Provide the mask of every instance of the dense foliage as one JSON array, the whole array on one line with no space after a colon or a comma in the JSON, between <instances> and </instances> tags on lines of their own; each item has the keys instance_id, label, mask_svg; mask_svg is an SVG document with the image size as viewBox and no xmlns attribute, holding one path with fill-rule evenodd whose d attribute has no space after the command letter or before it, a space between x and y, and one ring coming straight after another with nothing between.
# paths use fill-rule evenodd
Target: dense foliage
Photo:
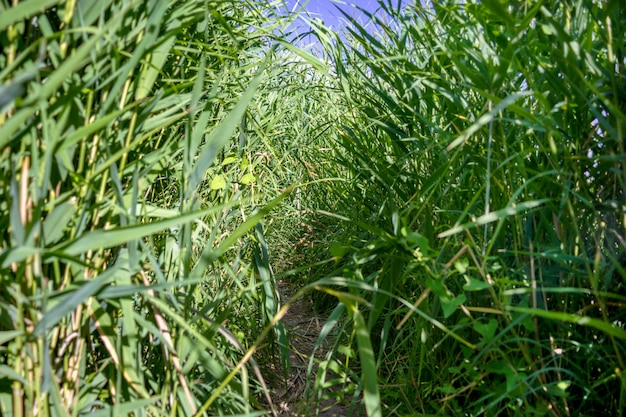
<instances>
[{"instance_id":1,"label":"dense foliage","mask_svg":"<svg viewBox=\"0 0 626 417\"><path fill-rule=\"evenodd\" d=\"M381 1L381 9L366 26L346 15L352 26L344 39L319 26L317 32L332 60L346 111L338 121L334 158L350 180L333 187L332 209L354 227L337 233L331 252L339 261L334 280L368 302L367 329L374 344L382 415L462 414L557 415L621 415L626 405L626 382L624 378L626 246L624 145L626 79L624 75L626 12L617 2L544 2L507 4L487 0L480 5L441 2L429 7L410 5L400 9Z\"/></svg>"},{"instance_id":2,"label":"dense foliage","mask_svg":"<svg viewBox=\"0 0 626 417\"><path fill-rule=\"evenodd\" d=\"M97 410L116 416L145 409L149 415L173 414L186 415L203 412L235 414L262 408L248 376L243 355L261 332L278 308L268 275L261 273L267 266L259 220L284 194L264 208L267 198L260 195L263 156L257 155L260 137L249 138L244 116L261 82L274 70L270 38L282 22L269 19L272 8L253 2L108 1L30 1L0 4L2 107L0 130L2 153L2 243L0 292L2 363L0 405L3 415L87 414ZM256 252L258 260L254 266L248 261ZM236 340L243 329L247 340ZM262 280L253 281L255 269ZM236 132L242 140L231 141Z\"/></svg>"},{"instance_id":3,"label":"dense foliage","mask_svg":"<svg viewBox=\"0 0 626 417\"><path fill-rule=\"evenodd\" d=\"M293 17L280 1L0 0L0 347L0 414L5 415L260 415L277 411L270 392L281 381L273 363L289 369L288 336L280 320L292 304L277 297L275 271L299 281L298 297L311 295L328 318L315 346L327 345L309 365L319 367L309 393L311 403L333 396L351 404L355 415L623 415L626 411L626 199L626 75L626 10L619 1L467 2L383 2L366 23L346 13L347 29L337 34L315 20L309 20L319 51L312 52L288 29Z\"/></svg>"}]
</instances>

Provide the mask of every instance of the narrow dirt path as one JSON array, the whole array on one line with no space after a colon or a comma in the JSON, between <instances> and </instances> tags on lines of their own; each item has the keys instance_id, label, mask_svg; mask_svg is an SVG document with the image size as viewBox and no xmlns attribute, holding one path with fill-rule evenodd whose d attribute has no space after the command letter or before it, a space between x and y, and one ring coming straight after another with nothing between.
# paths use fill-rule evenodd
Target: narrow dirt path
<instances>
[{"instance_id":1,"label":"narrow dirt path","mask_svg":"<svg viewBox=\"0 0 626 417\"><path fill-rule=\"evenodd\" d=\"M326 318L316 314L311 300L307 297L302 297L294 302L283 319L284 324L289 334L291 344L290 355L292 367L285 384L273 391L274 402L279 410L279 415L286 417L348 417L350 409L349 404L341 404L331 399L323 401L319 404L312 397L311 390L317 369L313 368L309 386L307 391L307 370L310 358L313 353L316 342ZM289 300L297 290L294 284L282 279L277 281L277 287L282 300ZM318 358L325 353L323 347L315 353Z\"/></svg>"}]
</instances>

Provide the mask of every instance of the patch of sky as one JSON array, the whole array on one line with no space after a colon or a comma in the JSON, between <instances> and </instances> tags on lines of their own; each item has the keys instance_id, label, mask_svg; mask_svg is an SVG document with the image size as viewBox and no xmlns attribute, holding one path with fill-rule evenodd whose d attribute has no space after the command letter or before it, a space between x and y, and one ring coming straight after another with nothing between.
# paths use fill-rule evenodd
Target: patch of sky
<instances>
[{"instance_id":1,"label":"patch of sky","mask_svg":"<svg viewBox=\"0 0 626 417\"><path fill-rule=\"evenodd\" d=\"M312 33L311 26L317 23L322 23L328 28L343 38L346 30L350 25L350 18L367 29L372 26L368 14L377 17L386 15L379 0L284 0L284 5L289 12L301 12L298 17L289 28L292 32L294 42L301 47L306 47L314 51L321 51L320 41ZM397 7L398 0L382 0L389 7Z\"/></svg>"}]
</instances>

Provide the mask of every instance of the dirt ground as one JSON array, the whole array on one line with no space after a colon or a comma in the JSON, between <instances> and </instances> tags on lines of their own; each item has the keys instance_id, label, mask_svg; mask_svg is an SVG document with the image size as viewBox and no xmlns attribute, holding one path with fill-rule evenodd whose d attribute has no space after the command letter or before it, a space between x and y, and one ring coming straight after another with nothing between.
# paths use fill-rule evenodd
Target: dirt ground
<instances>
[{"instance_id":1,"label":"dirt ground","mask_svg":"<svg viewBox=\"0 0 626 417\"><path fill-rule=\"evenodd\" d=\"M311 300L305 297L295 301L283 319L284 324L289 334L291 345L290 353L291 367L286 384L282 383L280 388L275 389L273 393L273 401L278 410L278 415L286 417L309 417L313 416L326 417L343 417L360 415L354 413L350 414L350 405L351 395L343 401L338 401L331 399L323 401L318 404L312 397L310 389L307 393L307 370L310 358L314 351L315 344L325 321L324 317L318 316L315 312ZM297 289L290 283L284 280L277 280L278 291L283 301L291 298ZM322 346L322 351L318 350L315 354L317 358L325 353ZM310 380L315 380L316 369L313 370Z\"/></svg>"}]
</instances>

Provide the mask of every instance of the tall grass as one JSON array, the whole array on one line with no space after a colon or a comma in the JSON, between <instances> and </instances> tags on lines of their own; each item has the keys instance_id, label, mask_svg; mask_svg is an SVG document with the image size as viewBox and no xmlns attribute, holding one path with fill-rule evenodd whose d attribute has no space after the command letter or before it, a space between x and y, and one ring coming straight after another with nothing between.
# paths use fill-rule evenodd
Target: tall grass
<instances>
[{"instance_id":1,"label":"tall grass","mask_svg":"<svg viewBox=\"0 0 626 417\"><path fill-rule=\"evenodd\" d=\"M335 88L343 97L344 110L329 138L338 166L326 175L333 178L339 170L348 181L334 183L325 209L345 223L327 241L320 255L336 259L336 269L317 285L341 301L332 323L360 305L366 320L355 314L345 329L348 345L360 359L359 372L345 368L358 392L363 392L369 415L497 415L623 415L626 405L623 352L626 342L624 298L626 248L624 208L624 64L624 8L614 2L572 2L458 4L444 1L427 5L381 1L379 11L366 23L344 16L351 26L342 37L313 22L313 28L332 60ZM370 334L376 358L368 357L362 334ZM372 378L377 378L380 392L371 389Z\"/></svg>"},{"instance_id":2,"label":"tall grass","mask_svg":"<svg viewBox=\"0 0 626 417\"><path fill-rule=\"evenodd\" d=\"M245 118L263 82L275 69L272 39L285 22L273 16L274 7L266 3L239 1L40 1L0 2L0 67L1 227L0 284L1 338L0 410L2 415L143 415L260 414L256 410L273 409L262 374L252 355L278 306L268 271L260 220L289 193L280 194L263 178L261 144L250 144L250 124L270 122ZM275 336L285 337L279 325Z\"/></svg>"},{"instance_id":3,"label":"tall grass","mask_svg":"<svg viewBox=\"0 0 626 417\"><path fill-rule=\"evenodd\" d=\"M380 1L380 11L366 23L345 15L351 29L339 35L313 20L311 30L325 49L322 57L299 47L286 27L294 17L280 12L283 2L207 1L30 0L21 2L0 1L0 225L0 412L4 415L258 415L278 412L269 393L277 380L268 370L267 360L289 369L288 336L280 321L292 302L278 299L274 271L306 279L297 297L310 292L329 317L315 345L331 340L332 351L310 359L318 367L310 403L336 396L369 415L623 415L626 408L624 297L626 249L624 120L625 10L618 1L459 4L455 2L407 3Z\"/></svg>"}]
</instances>

